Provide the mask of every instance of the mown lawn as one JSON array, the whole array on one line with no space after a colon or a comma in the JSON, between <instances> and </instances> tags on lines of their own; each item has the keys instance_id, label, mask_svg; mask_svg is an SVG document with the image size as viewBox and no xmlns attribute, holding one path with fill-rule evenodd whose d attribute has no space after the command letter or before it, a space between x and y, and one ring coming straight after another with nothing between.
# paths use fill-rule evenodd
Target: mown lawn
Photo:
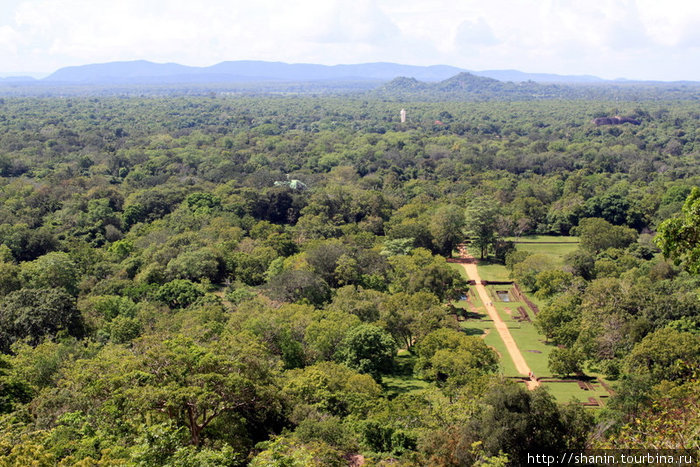
<instances>
[{"instance_id":1,"label":"mown lawn","mask_svg":"<svg viewBox=\"0 0 700 467\"><path fill-rule=\"evenodd\" d=\"M545 344L544 336L539 333L532 322L519 322L513 318L518 315L517 308L522 305L533 322L536 316L524 302L501 302L495 292L499 290L509 290L511 286L497 285L487 286L487 290L497 311L508 327L529 367L538 378L554 378L548 368L548 356L555 347L550 344ZM487 315L482 303L477 294L471 289L469 295L472 304L478 309L478 318L469 319L460 323L461 327L469 334L482 336L485 343L496 350L501 356L499 363L503 375L509 377L520 377L501 339ZM507 239L536 243L517 243L515 248L521 251L528 251L534 254L545 254L551 256L555 265L563 265L565 255L578 249L578 237L544 236L529 236L516 239ZM565 403L574 400L585 402L590 396L605 401L608 392L598 383L594 382L595 390L582 390L576 381L562 383L546 382L542 383L559 402ZM506 281L511 280L507 269L501 264L485 260L478 263L479 276L484 280L495 281ZM541 308L546 302L539 299L531 294L527 294L529 299ZM456 268L465 279L468 279L464 268L459 264L451 263L452 267ZM469 310L467 303L460 300L453 305ZM469 250L476 257L478 252ZM567 242L553 244L545 242Z\"/></svg>"},{"instance_id":2,"label":"mown lawn","mask_svg":"<svg viewBox=\"0 0 700 467\"><path fill-rule=\"evenodd\" d=\"M540 335L532 323L516 321L513 317L517 312L517 306L524 306L532 318L532 314L523 302L493 302L499 314L508 326L510 331L526 361L533 372L539 378L554 378L548 368L548 356L555 347L544 343L544 337ZM510 357L500 337L494 328L493 323L484 312L481 302L477 300L475 304L480 311L477 318L460 322L461 328L471 335L482 336L486 344L494 349L501 357L499 361L500 373L507 377L522 377L516 370ZM542 382L558 402L565 403L575 400L583 402L587 401L589 397L595 397L601 400L606 400L600 397L608 395L607 391L595 381L596 390L592 391L586 391L581 389L575 381L564 383ZM455 306L469 310L465 301L455 302ZM510 308L511 314L506 313L505 308ZM499 286L488 286L495 290Z\"/></svg>"},{"instance_id":3,"label":"mown lawn","mask_svg":"<svg viewBox=\"0 0 700 467\"><path fill-rule=\"evenodd\" d=\"M520 242L534 242L532 243L516 243L516 250L523 251L527 251L533 254L544 254L552 257L552 261L556 266L560 266L564 264L564 256L578 249L579 243L578 237L572 236L555 236L533 235L535 236L515 237L509 237L505 240ZM494 281L507 281L512 280L506 267L502 264L495 262L490 259L479 260L479 275L483 280ZM467 245L467 249L475 258L479 258L479 252L471 245ZM463 268L458 264L450 263L455 267L462 271L463 276L466 278ZM546 243L548 242L566 242L564 243Z\"/></svg>"},{"instance_id":4,"label":"mown lawn","mask_svg":"<svg viewBox=\"0 0 700 467\"><path fill-rule=\"evenodd\" d=\"M578 243L580 238L573 236L563 236L541 235L529 235L531 236L511 237L506 237L505 240L509 241L536 242L557 242Z\"/></svg>"},{"instance_id":5,"label":"mown lawn","mask_svg":"<svg viewBox=\"0 0 700 467\"><path fill-rule=\"evenodd\" d=\"M578 249L578 237L566 236L526 236L528 237L510 238L506 240L525 242L537 242L535 243L516 243L516 250L521 251L527 251L533 254L545 254L551 256L555 265L563 265L564 261L564 256ZM544 242L567 242L565 243L542 243Z\"/></svg>"},{"instance_id":6,"label":"mown lawn","mask_svg":"<svg viewBox=\"0 0 700 467\"><path fill-rule=\"evenodd\" d=\"M508 269L502 264L485 260L483 261L479 261L478 268L479 275L482 280L493 281L508 281L512 280L509 273Z\"/></svg>"},{"instance_id":7,"label":"mown lawn","mask_svg":"<svg viewBox=\"0 0 700 467\"><path fill-rule=\"evenodd\" d=\"M549 371L547 367L549 354L554 346L544 344L544 337L537 330L532 323L524 321L520 322L515 319L518 315L517 307L523 307L532 321L534 319L534 315L524 302L515 301L505 302L498 300L496 293L497 290L507 290L504 286L494 285L489 285L487 290L493 299L493 303L501 318L507 325L520 350L528 365L536 376L549 376ZM514 373L506 376L520 376L518 373ZM507 310L511 310L509 314Z\"/></svg>"},{"instance_id":8,"label":"mown lawn","mask_svg":"<svg viewBox=\"0 0 700 467\"><path fill-rule=\"evenodd\" d=\"M559 403L567 403L573 401L587 402L589 397L594 397L605 404L609 395L609 394L597 381L592 381L595 390L582 390L575 381L571 382L561 383L557 382L543 383L543 384L547 389L556 399ZM597 407L589 407L594 409Z\"/></svg>"},{"instance_id":9,"label":"mown lawn","mask_svg":"<svg viewBox=\"0 0 700 467\"><path fill-rule=\"evenodd\" d=\"M456 270L457 270L464 280L468 280L469 279L466 273L466 271L462 265L458 263L447 263L449 266Z\"/></svg>"},{"instance_id":10,"label":"mown lawn","mask_svg":"<svg viewBox=\"0 0 700 467\"><path fill-rule=\"evenodd\" d=\"M384 375L382 378L382 385L384 386L387 397L392 398L398 395L420 391L431 387L431 383L415 377L413 370L416 360L416 356L404 349L399 351L395 361L395 372L391 375Z\"/></svg>"},{"instance_id":11,"label":"mown lawn","mask_svg":"<svg viewBox=\"0 0 700 467\"><path fill-rule=\"evenodd\" d=\"M484 311L482 302L472 296L472 301L479 311L478 318L473 318L460 322L460 326L467 334L472 335L481 336L484 340L485 344L494 349L500 356L499 362L501 374L505 376L521 376L517 372L503 342L494 327L493 322ZM455 302L455 306L469 310L469 308L465 301Z\"/></svg>"}]
</instances>

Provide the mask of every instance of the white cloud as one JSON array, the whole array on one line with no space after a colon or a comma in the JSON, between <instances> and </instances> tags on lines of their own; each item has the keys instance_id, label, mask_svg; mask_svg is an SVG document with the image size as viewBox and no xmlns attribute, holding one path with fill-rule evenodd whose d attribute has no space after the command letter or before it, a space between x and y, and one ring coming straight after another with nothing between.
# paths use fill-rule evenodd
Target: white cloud
<instances>
[{"instance_id":1,"label":"white cloud","mask_svg":"<svg viewBox=\"0 0 700 467\"><path fill-rule=\"evenodd\" d=\"M610 78L621 76L649 79L677 79L681 76L700 78L699 53L686 47L700 37L689 35L685 45L678 39L669 42L668 31L675 30L674 36L682 37L677 29L685 24L696 24L700 16L700 8L684 9L679 1L669 8L674 11L669 14L667 3L626 0L577 1L573 0L523 1L494 0L480 5L468 1L471 17L482 16L501 43L487 47L456 48L448 53L453 63L474 69L497 68L517 68L521 70L573 74L595 74ZM670 57L687 57L675 63ZM687 31L698 31L691 26ZM657 26L659 19L664 27Z\"/></svg>"},{"instance_id":2,"label":"white cloud","mask_svg":"<svg viewBox=\"0 0 700 467\"><path fill-rule=\"evenodd\" d=\"M374 0L357 0L350 2L341 0L329 1L314 5L303 13L306 21L299 21L305 27L301 36L312 42L325 43L342 43L349 42L380 45L399 36L400 32L396 25L391 21Z\"/></svg>"},{"instance_id":3,"label":"white cloud","mask_svg":"<svg viewBox=\"0 0 700 467\"><path fill-rule=\"evenodd\" d=\"M24 70L47 71L67 65L116 60L145 59L206 66L223 60L258 59L294 62L343 63L385 61L421 64L445 63L472 69L518 68L527 71L598 74L608 77L700 79L700 3L677 0L598 0L594 2L577 0L464 0L457 2L450 0L295 0L82 0L4 0L0 8L0 62L7 71Z\"/></svg>"},{"instance_id":4,"label":"white cloud","mask_svg":"<svg viewBox=\"0 0 700 467\"><path fill-rule=\"evenodd\" d=\"M17 54L18 50L18 45L21 41L21 38L17 31L11 27L7 26L0 26L0 49L4 50L8 53Z\"/></svg>"},{"instance_id":5,"label":"white cloud","mask_svg":"<svg viewBox=\"0 0 700 467\"><path fill-rule=\"evenodd\" d=\"M457 47L461 47L470 48L474 46L490 46L498 44L500 42L495 36L491 28L482 16L475 21L463 21L457 29L455 40Z\"/></svg>"}]
</instances>

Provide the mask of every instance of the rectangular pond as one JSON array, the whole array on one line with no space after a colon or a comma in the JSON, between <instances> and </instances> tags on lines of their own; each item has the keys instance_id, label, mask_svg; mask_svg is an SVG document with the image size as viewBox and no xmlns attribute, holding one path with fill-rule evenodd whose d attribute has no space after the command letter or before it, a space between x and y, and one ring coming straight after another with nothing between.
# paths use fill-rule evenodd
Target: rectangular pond
<instances>
[{"instance_id":1,"label":"rectangular pond","mask_svg":"<svg viewBox=\"0 0 700 467\"><path fill-rule=\"evenodd\" d=\"M497 295L500 301L505 302L510 302L510 299L508 291L496 291L496 295Z\"/></svg>"}]
</instances>

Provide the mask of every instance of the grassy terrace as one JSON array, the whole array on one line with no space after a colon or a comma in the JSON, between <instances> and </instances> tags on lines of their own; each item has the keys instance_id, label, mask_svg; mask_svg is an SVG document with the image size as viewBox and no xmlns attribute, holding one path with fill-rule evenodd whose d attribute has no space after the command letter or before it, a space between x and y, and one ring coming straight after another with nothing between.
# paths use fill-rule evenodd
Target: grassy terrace
<instances>
[{"instance_id":1,"label":"grassy terrace","mask_svg":"<svg viewBox=\"0 0 700 467\"><path fill-rule=\"evenodd\" d=\"M496 292L511 289L506 285L490 285L486 287L499 314L508 327L526 361L531 369L538 378L554 378L548 368L548 358L554 346L545 342L544 336L539 333L532 322L536 318L525 302L513 301L505 302L500 300ZM485 343L495 349L501 357L500 361L501 373L507 377L519 376L498 334L493 327L493 322L489 319L477 294L470 290L469 301L459 301L454 305L470 312L470 318L460 323L463 330L469 334L483 336ZM522 237L516 240L536 243L516 243L516 249L551 255L556 263L563 264L563 256L578 248L578 239L574 237L531 236ZM543 385L561 402L568 402L574 399L586 402L590 396L599 400L607 398L608 392L593 380L593 389L583 390L575 380L570 382L544 382ZM480 261L478 268L480 276L483 280L500 281L510 280L507 269L503 265L486 261ZM531 322L516 320L518 307L524 308ZM528 293L528 298L541 308L545 303ZM460 264L450 263L466 279L466 273ZM470 251L473 255L478 257L478 251ZM516 300L511 292L509 300ZM543 242L567 242L553 244Z\"/></svg>"},{"instance_id":2,"label":"grassy terrace","mask_svg":"<svg viewBox=\"0 0 700 467\"><path fill-rule=\"evenodd\" d=\"M578 244L579 242L578 237L572 236L564 236L542 235L529 235L531 236L512 237L508 237L504 239L511 241L519 242L548 243L558 243L556 244L567 243Z\"/></svg>"},{"instance_id":3,"label":"grassy terrace","mask_svg":"<svg viewBox=\"0 0 700 467\"><path fill-rule=\"evenodd\" d=\"M516 243L516 250L523 251L527 251L533 254L545 254L552 257L556 264L563 265L563 259L565 255L574 251L578 248L578 237L568 236L527 236L516 238L507 238L506 240L518 242L528 242L526 243ZM549 243L551 242L564 242L562 243Z\"/></svg>"},{"instance_id":4,"label":"grassy terrace","mask_svg":"<svg viewBox=\"0 0 700 467\"><path fill-rule=\"evenodd\" d=\"M589 397L593 397L604 403L609 394L600 384L594 381L592 382L593 390L584 390L580 388L577 382L545 382L543 384L554 397L560 402L564 403L576 400L583 402L587 401Z\"/></svg>"},{"instance_id":5,"label":"grassy terrace","mask_svg":"<svg viewBox=\"0 0 700 467\"><path fill-rule=\"evenodd\" d=\"M527 251L534 254L545 254L551 256L554 263L558 265L563 265L564 261L564 256L574 251L578 248L578 237L570 236L553 236L535 235L537 236L513 237L506 238L506 240L525 243L516 243L516 250L523 251ZM481 279L489 281L506 281L511 280L508 271L504 265L486 259L479 262L479 272ZM479 253L478 249L468 245L468 249L474 257L479 258Z\"/></svg>"},{"instance_id":6,"label":"grassy terrace","mask_svg":"<svg viewBox=\"0 0 700 467\"><path fill-rule=\"evenodd\" d=\"M484 260L479 262L478 268L480 277L484 280L491 281L507 281L512 280L510 277L509 272L505 266L499 263L495 263L488 260Z\"/></svg>"},{"instance_id":7,"label":"grassy terrace","mask_svg":"<svg viewBox=\"0 0 700 467\"><path fill-rule=\"evenodd\" d=\"M493 299L493 303L502 319L507 325L526 361L534 373L538 376L551 376L547 368L547 358L553 347L544 343L544 337L539 334L532 323L524 321L520 322L515 319L518 314L517 309L520 305L527 310L525 302L503 302L498 300L495 291L504 289L504 286L486 286ZM467 333L475 335L484 335L485 342L501 354L501 363L502 371L505 376L521 376L516 371L497 332L493 329L493 323L482 310L480 301L470 298L479 311L478 315L471 319L461 322L461 326ZM468 305L462 301L455 305L468 309ZM530 319L535 318L529 312Z\"/></svg>"}]
</instances>

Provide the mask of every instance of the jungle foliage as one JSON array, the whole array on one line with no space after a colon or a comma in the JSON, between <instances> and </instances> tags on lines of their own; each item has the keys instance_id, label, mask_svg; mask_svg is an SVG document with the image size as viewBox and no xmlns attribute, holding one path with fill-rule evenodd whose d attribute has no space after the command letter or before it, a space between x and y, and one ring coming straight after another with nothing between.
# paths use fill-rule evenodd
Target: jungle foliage
<instances>
[{"instance_id":1,"label":"jungle foliage","mask_svg":"<svg viewBox=\"0 0 700 467\"><path fill-rule=\"evenodd\" d=\"M527 453L635 444L697 449L697 383L700 348L697 246L700 163L700 114L695 103L684 101L397 102L367 97L135 97L3 98L0 109L0 465L346 465L360 453L370 465L518 465ZM551 368L564 375L593 369L617 381L617 394L596 420L579 405L559 405L545 390L529 391L497 376L497 355L479 339L462 333L448 305L469 287L445 259L468 236L483 255L505 263L522 286L545 302L536 324L557 350ZM579 235L581 245L562 265L516 251L502 239L530 234ZM641 125L594 126L592 118L619 114L636 118ZM388 392L387 377L411 378L427 389ZM664 424L651 440L639 427ZM398 364L397 349L408 354L409 364ZM401 107L408 111L408 123L397 120Z\"/></svg>"}]
</instances>

